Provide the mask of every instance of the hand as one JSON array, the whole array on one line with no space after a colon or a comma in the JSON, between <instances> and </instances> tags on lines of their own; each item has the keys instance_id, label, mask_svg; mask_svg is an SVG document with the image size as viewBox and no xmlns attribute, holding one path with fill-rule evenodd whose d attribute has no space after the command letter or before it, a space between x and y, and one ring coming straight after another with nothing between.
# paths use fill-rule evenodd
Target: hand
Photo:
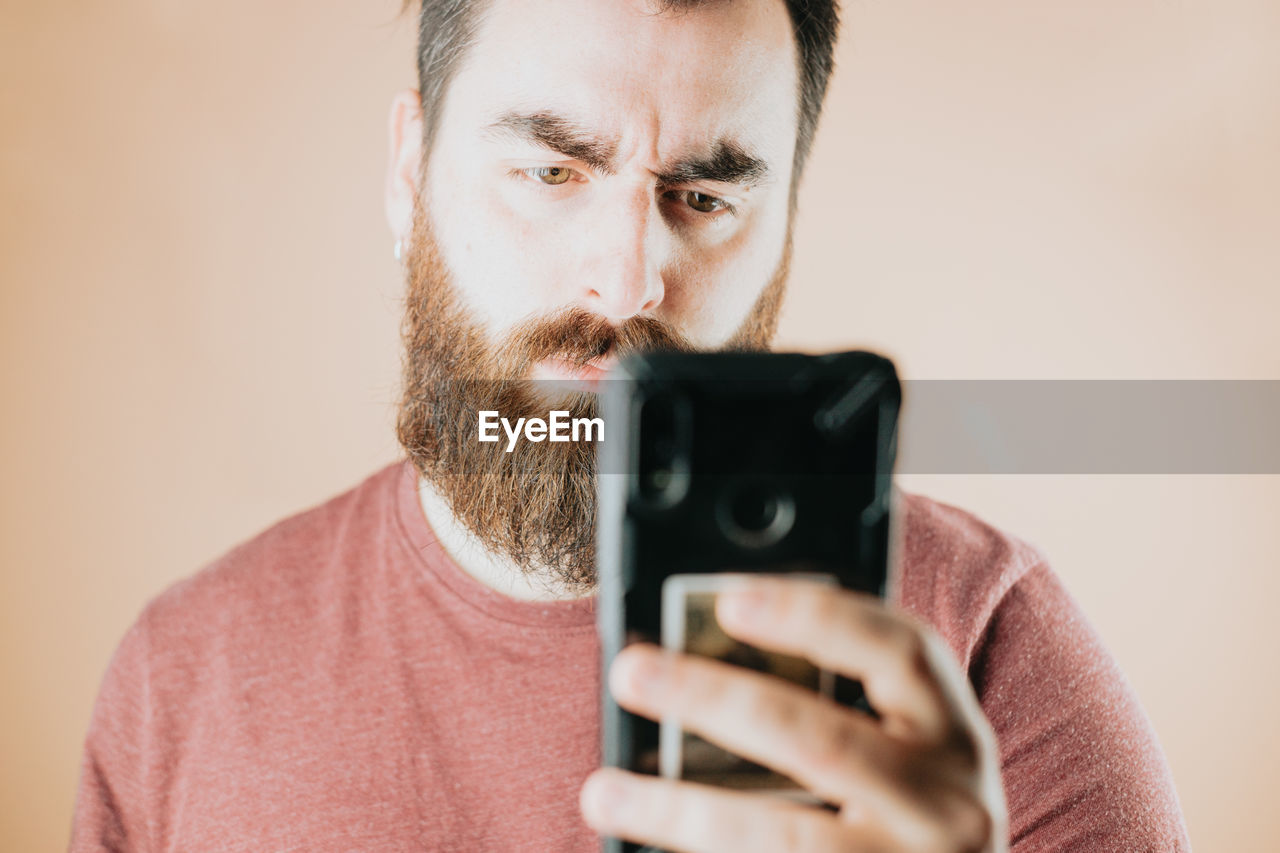
<instances>
[{"instance_id":1,"label":"hand","mask_svg":"<svg viewBox=\"0 0 1280 853\"><path fill-rule=\"evenodd\" d=\"M624 708L653 719L672 714L686 730L790 777L837 810L805 806L781 798L602 768L587 778L580 805L588 822L599 832L686 853L709 851L932 851L998 852L1007 850L1007 819L995 738L957 661L932 631L875 599L812 581L787 578L751 578L718 595L716 617L727 634L758 647L807 658L819 666L859 680L880 720L775 677L703 657L667 652L648 644L631 645L617 656L608 676L611 693Z\"/></svg>"}]
</instances>

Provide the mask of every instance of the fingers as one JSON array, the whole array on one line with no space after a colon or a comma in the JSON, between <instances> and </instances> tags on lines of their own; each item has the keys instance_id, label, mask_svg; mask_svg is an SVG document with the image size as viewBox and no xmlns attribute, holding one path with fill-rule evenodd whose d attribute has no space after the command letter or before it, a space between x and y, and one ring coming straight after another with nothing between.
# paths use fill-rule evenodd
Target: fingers
<instances>
[{"instance_id":1,"label":"fingers","mask_svg":"<svg viewBox=\"0 0 1280 853\"><path fill-rule=\"evenodd\" d=\"M692 853L803 851L810 853L835 853L856 850L878 850L886 847L853 844L853 828L843 824L832 813L791 803L783 799L605 769L591 775L582 790L580 803L584 816L597 831L670 850Z\"/></svg>"},{"instance_id":2,"label":"fingers","mask_svg":"<svg viewBox=\"0 0 1280 853\"><path fill-rule=\"evenodd\" d=\"M715 614L726 632L752 645L806 658L820 666L861 681L869 699L890 735L936 745L951 739L962 726L960 714L937 674L948 661L938 658L950 654L927 628L887 609L881 601L816 582L796 579L750 578L719 595Z\"/></svg>"},{"instance_id":3,"label":"fingers","mask_svg":"<svg viewBox=\"0 0 1280 853\"><path fill-rule=\"evenodd\" d=\"M827 801L841 804L854 802L879 825L894 826L910 835L921 818L911 790L894 782L910 768L914 750L885 736L872 718L844 708L808 690L774 677L694 655L674 655L647 644L634 644L618 655L610 672L610 690L622 705L647 717L666 718L726 749L779 771Z\"/></svg>"},{"instance_id":4,"label":"fingers","mask_svg":"<svg viewBox=\"0 0 1280 853\"><path fill-rule=\"evenodd\" d=\"M610 689L621 705L650 718L667 719L717 745L783 773L823 799L842 807L837 816L774 798L643 777L644 798L627 798L629 829L613 833L676 850L740 849L985 850L1007 830L994 736L958 663L935 633L869 597L802 579L753 577L718 596L716 616L728 634L753 645L808 659L821 667L861 681L880 719L859 713L780 678L711 659L636 643L619 653L609 673Z\"/></svg>"}]
</instances>

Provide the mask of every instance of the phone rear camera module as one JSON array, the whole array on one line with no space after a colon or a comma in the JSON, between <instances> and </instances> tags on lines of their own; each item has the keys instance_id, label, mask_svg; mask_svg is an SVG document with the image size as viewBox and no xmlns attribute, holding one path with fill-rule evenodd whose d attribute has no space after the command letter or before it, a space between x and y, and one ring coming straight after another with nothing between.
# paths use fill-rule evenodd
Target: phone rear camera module
<instances>
[{"instance_id":1,"label":"phone rear camera module","mask_svg":"<svg viewBox=\"0 0 1280 853\"><path fill-rule=\"evenodd\" d=\"M758 483L739 483L727 488L721 496L717 508L717 519L723 534L740 547L753 550L768 547L780 541L790 532L795 520L795 503L790 494L774 484Z\"/></svg>"},{"instance_id":2,"label":"phone rear camera module","mask_svg":"<svg viewBox=\"0 0 1280 853\"><path fill-rule=\"evenodd\" d=\"M634 415L640 437L635 457L638 476L636 497L651 510L668 510L677 506L689 489L688 432L688 403L677 395L669 392L658 392L649 395L641 401Z\"/></svg>"}]
</instances>

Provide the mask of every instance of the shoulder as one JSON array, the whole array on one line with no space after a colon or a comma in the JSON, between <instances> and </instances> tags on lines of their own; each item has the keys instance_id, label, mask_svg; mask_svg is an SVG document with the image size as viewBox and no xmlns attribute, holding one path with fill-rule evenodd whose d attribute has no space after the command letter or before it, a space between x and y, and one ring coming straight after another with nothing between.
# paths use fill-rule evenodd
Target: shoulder
<instances>
[{"instance_id":1,"label":"shoulder","mask_svg":"<svg viewBox=\"0 0 1280 853\"><path fill-rule=\"evenodd\" d=\"M312 710L305 700L321 663L339 661L346 637L339 630L362 600L361 576L375 545L395 523L395 502L406 468L400 462L381 469L348 491L283 519L236 546L189 577L176 582L149 601L118 644L101 685L87 734L75 833L82 838L96 831L94 822L117 821L134 837L162 837L179 822L185 808L219 808L220 799L202 799L201 786L217 791L217 780L249 778L249 774L267 772L256 760L268 750L291 750L300 715Z\"/></svg>"},{"instance_id":2,"label":"shoulder","mask_svg":"<svg viewBox=\"0 0 1280 853\"><path fill-rule=\"evenodd\" d=\"M344 550L357 550L379 535L379 527L391 524L398 479L405 470L401 461L382 468L352 488L279 521L237 545L190 576L173 583L146 605L130 633L145 632L151 652L170 659L206 655L233 645L243 649L274 634L288 633L319 612L340 586L351 582L348 562L340 558Z\"/></svg>"},{"instance_id":3,"label":"shoulder","mask_svg":"<svg viewBox=\"0 0 1280 853\"><path fill-rule=\"evenodd\" d=\"M914 493L898 492L896 498L898 553L895 601L905 610L933 626L946 640L967 667L984 629L1005 595L1031 571L1048 563L1040 549L985 522L970 512Z\"/></svg>"}]
</instances>

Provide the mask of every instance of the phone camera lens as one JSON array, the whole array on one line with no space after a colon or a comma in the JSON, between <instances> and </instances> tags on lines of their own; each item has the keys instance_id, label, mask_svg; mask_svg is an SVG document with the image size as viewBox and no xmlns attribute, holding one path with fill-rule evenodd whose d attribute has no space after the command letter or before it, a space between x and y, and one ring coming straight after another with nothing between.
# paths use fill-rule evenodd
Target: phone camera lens
<instances>
[{"instance_id":1,"label":"phone camera lens","mask_svg":"<svg viewBox=\"0 0 1280 853\"><path fill-rule=\"evenodd\" d=\"M655 494L663 492L668 488L671 483L672 477L672 471L665 469L658 469L648 473L647 477L649 489Z\"/></svg>"},{"instance_id":2,"label":"phone camera lens","mask_svg":"<svg viewBox=\"0 0 1280 853\"><path fill-rule=\"evenodd\" d=\"M758 487L743 489L732 502L731 509L732 518L735 524L744 531L760 532L766 529L776 519L778 512L778 501L774 495Z\"/></svg>"},{"instance_id":3,"label":"phone camera lens","mask_svg":"<svg viewBox=\"0 0 1280 853\"><path fill-rule=\"evenodd\" d=\"M718 506L717 516L722 532L732 541L745 549L760 549L777 543L789 533L795 521L795 503L789 493L773 484L759 483L739 483L722 493Z\"/></svg>"}]
</instances>

